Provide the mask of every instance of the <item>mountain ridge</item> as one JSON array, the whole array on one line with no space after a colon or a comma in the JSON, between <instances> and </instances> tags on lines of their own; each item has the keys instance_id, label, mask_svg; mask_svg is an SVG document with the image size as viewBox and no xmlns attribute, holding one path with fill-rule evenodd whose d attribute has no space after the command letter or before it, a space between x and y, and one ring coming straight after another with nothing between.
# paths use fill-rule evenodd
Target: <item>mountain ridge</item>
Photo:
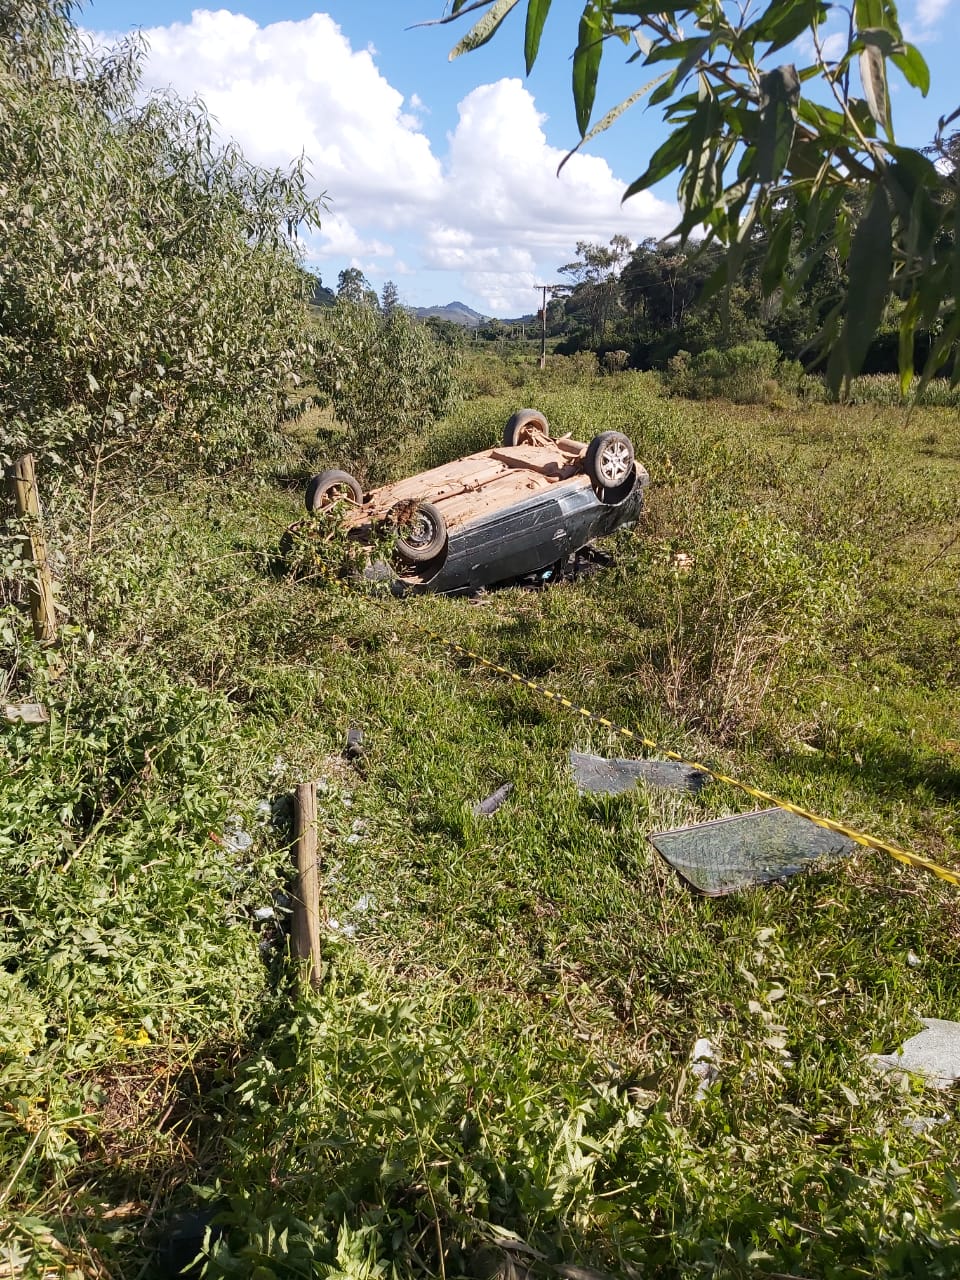
<instances>
[{"instance_id":1,"label":"mountain ridge","mask_svg":"<svg viewBox=\"0 0 960 1280\"><path fill-rule=\"evenodd\" d=\"M437 304L426 307L408 307L407 310L418 319L427 319L433 317L459 324L464 327L475 328L487 322L491 318L483 315L460 301L455 300L446 304Z\"/></svg>"},{"instance_id":2,"label":"mountain ridge","mask_svg":"<svg viewBox=\"0 0 960 1280\"><path fill-rule=\"evenodd\" d=\"M496 319L503 325L532 325L537 317L532 313L518 317L494 317L479 313L458 299L446 304L436 304L426 307L406 307L407 312L418 319L424 320L434 317L455 323L467 328L478 328Z\"/></svg>"}]
</instances>

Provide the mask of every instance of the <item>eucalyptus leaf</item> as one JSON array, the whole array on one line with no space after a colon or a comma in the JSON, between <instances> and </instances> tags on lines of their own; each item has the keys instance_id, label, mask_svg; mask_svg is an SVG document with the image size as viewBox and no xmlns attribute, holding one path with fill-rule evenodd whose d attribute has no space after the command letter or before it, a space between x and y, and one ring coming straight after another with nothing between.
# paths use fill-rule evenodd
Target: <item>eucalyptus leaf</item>
<instances>
[{"instance_id":1,"label":"eucalyptus leaf","mask_svg":"<svg viewBox=\"0 0 960 1280\"><path fill-rule=\"evenodd\" d=\"M918 89L925 98L930 90L930 73L928 65L919 50L913 44L907 44L900 49L892 52L890 56L891 61L896 65L910 85Z\"/></svg>"},{"instance_id":2,"label":"eucalyptus leaf","mask_svg":"<svg viewBox=\"0 0 960 1280\"><path fill-rule=\"evenodd\" d=\"M760 125L757 141L757 172L759 180L764 183L776 181L784 171L789 157L795 132L795 110L800 98L800 83L794 65L785 65L772 70L760 78Z\"/></svg>"},{"instance_id":3,"label":"eucalyptus leaf","mask_svg":"<svg viewBox=\"0 0 960 1280\"><path fill-rule=\"evenodd\" d=\"M875 44L869 44L859 54L859 65L862 84L871 115L877 123L886 128L889 122L886 74L883 54Z\"/></svg>"},{"instance_id":4,"label":"eucalyptus leaf","mask_svg":"<svg viewBox=\"0 0 960 1280\"><path fill-rule=\"evenodd\" d=\"M525 57L526 71L529 76L538 55L542 32L550 8L551 0L528 0L525 33Z\"/></svg>"},{"instance_id":5,"label":"eucalyptus leaf","mask_svg":"<svg viewBox=\"0 0 960 1280\"><path fill-rule=\"evenodd\" d=\"M604 132L632 106L645 95L669 73L665 72L647 83L609 111L580 141L575 148L566 154L558 167L558 174L570 158L597 136Z\"/></svg>"},{"instance_id":6,"label":"eucalyptus leaf","mask_svg":"<svg viewBox=\"0 0 960 1280\"><path fill-rule=\"evenodd\" d=\"M843 377L850 378L860 371L868 348L879 324L889 292L889 278L892 266L892 216L886 193L883 188L877 188L852 239L849 260L849 283L847 295L847 318L842 341Z\"/></svg>"},{"instance_id":7,"label":"eucalyptus leaf","mask_svg":"<svg viewBox=\"0 0 960 1280\"><path fill-rule=\"evenodd\" d=\"M779 219L770 237L767 253L761 272L761 284L764 293L768 296L778 287L783 277L789 254L794 223L794 216L792 210L787 210Z\"/></svg>"},{"instance_id":8,"label":"eucalyptus leaf","mask_svg":"<svg viewBox=\"0 0 960 1280\"><path fill-rule=\"evenodd\" d=\"M582 138L587 133L596 93L597 82L603 47L603 28L600 7L595 0L588 0L581 17L577 45L573 60L572 82L577 124Z\"/></svg>"},{"instance_id":9,"label":"eucalyptus leaf","mask_svg":"<svg viewBox=\"0 0 960 1280\"><path fill-rule=\"evenodd\" d=\"M493 4L461 41L452 49L449 56L451 61L465 53L471 52L485 44L493 37L503 21L520 0L494 0Z\"/></svg>"}]
</instances>

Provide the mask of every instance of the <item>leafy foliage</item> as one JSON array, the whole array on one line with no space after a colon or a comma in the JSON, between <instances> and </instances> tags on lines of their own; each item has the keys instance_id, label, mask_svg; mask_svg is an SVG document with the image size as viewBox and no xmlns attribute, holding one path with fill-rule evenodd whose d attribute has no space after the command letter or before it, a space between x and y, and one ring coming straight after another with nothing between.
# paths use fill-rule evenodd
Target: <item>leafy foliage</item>
<instances>
[{"instance_id":1,"label":"leafy foliage","mask_svg":"<svg viewBox=\"0 0 960 1280\"><path fill-rule=\"evenodd\" d=\"M783 360L776 344L760 341L734 346L722 351L710 348L691 358L689 353L681 351L669 361L665 381L666 388L675 394L697 399L726 398L736 403L749 404L769 403L782 391L797 393L804 378L800 364Z\"/></svg>"},{"instance_id":2,"label":"leafy foliage","mask_svg":"<svg viewBox=\"0 0 960 1280\"><path fill-rule=\"evenodd\" d=\"M802 413L661 398L653 374L599 378L587 353L539 369L509 365L498 389L421 434L403 471L495 442L517 404L535 404L573 436L627 428L655 480L641 530L618 534L609 570L541 592L489 592L481 608L461 600L349 591L279 570L275 546L303 502L268 457L242 487L200 475L154 485L136 520L107 520L92 554L83 536L82 495L61 486L53 539L64 589L66 674L57 681L28 640L9 696L46 702L50 726L7 726L0 736L0 1247L24 1277L134 1275L156 1263L173 1212L203 1204L220 1218L205 1270L239 1277L488 1275L500 1272L755 1276L762 1267L790 1275L953 1276L957 1271L956 1118L867 1071L861 1058L914 1032L916 1012L959 1016L956 889L866 853L804 878L716 901L694 898L651 854L647 834L742 807L719 786L693 798L652 791L602 801L579 796L567 775L570 748L619 754L608 734L512 683L455 662L421 628L500 661L680 750L943 861L956 862L958 676L956 411L815 405ZM323 878L325 989L297 997L282 927L291 863L284 804L294 781L316 779ZM719 1081L700 1099L689 1067L691 1045L704 1034L715 1042ZM317 471L319 443L298 423L288 425L291 469ZM502 814L477 820L470 807L511 776L517 785ZM347 725L363 727L365 754L358 766L340 755Z\"/></svg>"},{"instance_id":3,"label":"leafy foliage","mask_svg":"<svg viewBox=\"0 0 960 1280\"><path fill-rule=\"evenodd\" d=\"M708 727L711 740L719 741L752 732L762 719L764 703L774 682L785 680L783 652L788 649L795 663L823 649L828 628L840 622L854 597L860 556L854 547L836 542L819 546L767 513L730 510L707 504L691 523L689 538L698 551L667 560L668 572L654 575L660 593L651 614L663 620L638 671L639 681L652 684L655 697L674 714Z\"/></svg>"},{"instance_id":4,"label":"leafy foliage","mask_svg":"<svg viewBox=\"0 0 960 1280\"><path fill-rule=\"evenodd\" d=\"M630 241L624 236L615 235L608 246L581 241L577 245L577 259L559 268L560 273L569 276L575 284L568 308L576 314L582 313L588 321L592 343L596 345L603 342L609 322L619 306L618 283L623 264L631 249Z\"/></svg>"},{"instance_id":5,"label":"leafy foliage","mask_svg":"<svg viewBox=\"0 0 960 1280\"><path fill-rule=\"evenodd\" d=\"M734 8L705 0L656 6L637 0L587 0L580 19L573 61L572 90L581 139L588 137L602 57L609 43L638 47L631 57L664 74L644 87L651 105L661 105L670 132L624 195L642 192L678 170L682 216L675 230L683 241L703 229L727 251L712 283L715 290L736 281L754 231L763 228L770 237L762 274L765 293L784 288L791 297L826 251L835 252L850 267L846 293L827 313L817 339L834 389L857 373L891 296L900 300L901 380L905 391L913 376L913 335L917 326L940 327L923 369L922 382L952 360L952 380L960 381L960 307L957 296L958 217L957 170L895 141L887 74L893 67L911 87L927 94L930 73L918 49L904 39L893 0L855 0L846 47L835 60L824 52L821 29L830 7L816 0L777 0ZM465 12L486 11L453 53L466 52L492 37L510 6L482 0L466 9L455 4L445 23ZM551 0L529 0L525 51L528 69L535 59ZM807 66L773 65L775 55L806 32L812 37L814 58ZM788 258L792 228L801 226L805 264L792 270ZM634 94L596 127L607 127L639 97ZM939 139L958 112L940 120ZM858 71L863 96L858 96L854 70Z\"/></svg>"},{"instance_id":6,"label":"leafy foliage","mask_svg":"<svg viewBox=\"0 0 960 1280\"><path fill-rule=\"evenodd\" d=\"M0 17L0 411L5 420L4 457L26 450L67 458L87 471L137 452L142 468L194 462L219 470L239 460L276 428L280 409L294 389L306 348L305 289L293 242L298 225L316 223L321 202L307 198L302 163L287 172L262 170L248 164L235 146L217 147L205 109L164 94L142 100L139 43L136 39L107 52L89 50L70 21L70 5L43 0L24 6L3 2Z\"/></svg>"},{"instance_id":7,"label":"leafy foliage","mask_svg":"<svg viewBox=\"0 0 960 1280\"><path fill-rule=\"evenodd\" d=\"M336 306L319 318L315 338L316 360L314 373L320 404L329 405L346 432L344 463L353 467L369 485L382 481L405 436L442 417L457 400L460 349L437 339L429 328L412 320L403 309L394 305L386 312L366 300L358 301L342 289Z\"/></svg>"}]
</instances>

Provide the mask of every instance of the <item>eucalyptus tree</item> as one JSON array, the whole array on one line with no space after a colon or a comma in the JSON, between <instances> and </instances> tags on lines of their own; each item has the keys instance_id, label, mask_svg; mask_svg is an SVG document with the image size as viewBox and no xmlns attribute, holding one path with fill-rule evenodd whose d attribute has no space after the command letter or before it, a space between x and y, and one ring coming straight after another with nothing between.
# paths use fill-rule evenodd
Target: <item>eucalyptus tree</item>
<instances>
[{"instance_id":1,"label":"eucalyptus tree","mask_svg":"<svg viewBox=\"0 0 960 1280\"><path fill-rule=\"evenodd\" d=\"M631 242L624 235L615 235L608 245L581 241L576 245L577 259L559 268L559 272L574 281L567 309L584 316L589 327L592 345L600 345L605 338L608 326L620 306L620 274L632 248Z\"/></svg>"},{"instance_id":2,"label":"eucalyptus tree","mask_svg":"<svg viewBox=\"0 0 960 1280\"><path fill-rule=\"evenodd\" d=\"M679 172L680 219L673 233L682 241L701 236L724 246L723 261L709 284L715 291L734 281L757 228L768 236L761 276L764 292L794 295L826 254L835 254L846 269L843 291L828 311L815 341L835 389L856 374L891 299L898 299L901 385L905 391L913 377L914 336L919 327L937 333L921 375L923 381L950 364L953 381L960 381L960 238L952 169L917 149L896 142L892 110L891 73L925 96L930 90L930 72L920 51L904 37L893 0L852 0L839 52L825 41L825 23L838 10L824 0L685 0L586 0L573 33L572 91L580 139L576 151L643 98L662 109L668 134L626 190L625 199ZM601 61L610 47L623 49L653 77L593 123ZM453 0L441 23L471 15L475 23L451 52L454 57L489 42L519 0ZM547 0L527 0L523 46L527 72L535 65L546 20L571 21L570 9ZM960 112L948 108L939 119L936 148ZM777 61L787 49L797 58L807 46L813 51L802 64ZM796 227L802 228L801 255L791 254L791 240Z\"/></svg>"},{"instance_id":3,"label":"eucalyptus tree","mask_svg":"<svg viewBox=\"0 0 960 1280\"><path fill-rule=\"evenodd\" d=\"M391 280L387 280L384 284L381 292L380 303L381 310L384 316L389 317L395 310L401 306L399 290L396 284Z\"/></svg>"},{"instance_id":4,"label":"eucalyptus tree","mask_svg":"<svg viewBox=\"0 0 960 1280\"><path fill-rule=\"evenodd\" d=\"M323 201L309 198L303 164L269 171L249 164L235 146L219 147L203 104L145 92L141 80L142 45L137 37L106 51L90 46L75 26L71 0L0 0L0 415L5 459L29 448L46 456L48 466L62 459L97 483L109 465L136 463L136 473L200 463L219 470L241 459L273 432L308 354L309 329L304 302L307 287L296 246L297 227L316 224Z\"/></svg>"},{"instance_id":5,"label":"eucalyptus tree","mask_svg":"<svg viewBox=\"0 0 960 1280\"><path fill-rule=\"evenodd\" d=\"M430 328L412 319L402 307L395 306L385 313L373 292L358 301L342 291L335 305L317 317L313 376L320 405L331 408L345 435L345 459L369 485L382 482L407 437L443 415L456 403L459 393L460 348L438 339Z\"/></svg>"}]
</instances>

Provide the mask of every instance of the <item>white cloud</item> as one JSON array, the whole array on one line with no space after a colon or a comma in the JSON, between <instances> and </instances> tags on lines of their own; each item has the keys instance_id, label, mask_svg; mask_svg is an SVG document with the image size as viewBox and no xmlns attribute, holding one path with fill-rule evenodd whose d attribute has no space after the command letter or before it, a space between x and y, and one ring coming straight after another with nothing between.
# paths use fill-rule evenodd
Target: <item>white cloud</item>
<instances>
[{"instance_id":1,"label":"white cloud","mask_svg":"<svg viewBox=\"0 0 960 1280\"><path fill-rule=\"evenodd\" d=\"M447 151L440 155L420 123L431 111L418 93L403 97L382 75L370 48L355 51L339 26L326 14L260 26L249 18L222 10L195 10L190 21L147 30L146 84L203 99L225 137L236 140L250 159L273 167L305 153L316 191L327 191L332 204L319 233L307 242L308 256L332 277L348 260L377 278L404 273L418 302L437 302L468 293L489 313L532 310L532 283L555 278L556 266L572 258L577 240L607 240L618 231L635 240L664 234L676 221L676 209L645 192L620 206L624 184L601 157L577 154L556 174L564 152L548 143L533 97L518 79L507 79L476 88L460 102L457 124L440 144Z\"/></svg>"},{"instance_id":2,"label":"white cloud","mask_svg":"<svg viewBox=\"0 0 960 1280\"><path fill-rule=\"evenodd\" d=\"M146 72L148 83L202 98L226 135L236 139L252 161L273 165L285 163L302 151L307 155L315 181L346 206L373 197L384 203L396 197L409 201L418 193L428 201L438 190L442 171L426 137L403 111L403 96L379 73L370 50L354 51L335 21L319 12L301 21L281 21L262 28L249 18L225 11L195 10L190 22L146 30L150 51Z\"/></svg>"},{"instance_id":3,"label":"white cloud","mask_svg":"<svg viewBox=\"0 0 960 1280\"><path fill-rule=\"evenodd\" d=\"M822 43L822 56L826 62L838 61L848 49L848 38L846 34L841 32L833 32L825 37Z\"/></svg>"},{"instance_id":4,"label":"white cloud","mask_svg":"<svg viewBox=\"0 0 960 1280\"><path fill-rule=\"evenodd\" d=\"M941 19L950 9L957 10L959 0L916 0L913 16L903 23L904 34L908 40L918 42L928 40L935 34Z\"/></svg>"},{"instance_id":5,"label":"white cloud","mask_svg":"<svg viewBox=\"0 0 960 1280\"><path fill-rule=\"evenodd\" d=\"M489 309L529 310L534 279L553 280L558 265L572 257L577 240L607 240L617 232L637 241L648 236L661 236L676 223L677 210L646 191L621 205L624 186L603 158L577 153L556 173L566 152L548 144L533 97L518 79L508 79L476 88L459 104L459 121L450 139L443 218L428 226L425 254L432 265L458 263ZM462 211L457 228L450 227L450 210ZM459 243L451 242L454 231L459 232Z\"/></svg>"},{"instance_id":6,"label":"white cloud","mask_svg":"<svg viewBox=\"0 0 960 1280\"><path fill-rule=\"evenodd\" d=\"M937 24L951 4L951 0L917 0L916 11L916 19L923 27L930 28Z\"/></svg>"},{"instance_id":7,"label":"white cloud","mask_svg":"<svg viewBox=\"0 0 960 1280\"><path fill-rule=\"evenodd\" d=\"M323 215L321 231L312 233L304 239L308 258L314 260L333 257L356 259L362 258L367 262L393 257L395 248L388 242L362 235L350 220L334 212ZM351 265L359 265L352 261Z\"/></svg>"},{"instance_id":8,"label":"white cloud","mask_svg":"<svg viewBox=\"0 0 960 1280\"><path fill-rule=\"evenodd\" d=\"M848 44L848 33L843 31L825 32L820 28L819 35L821 53L825 62L837 61L846 51ZM797 61L803 65L813 64L817 57L817 51L812 35L808 32L795 41L791 48Z\"/></svg>"}]
</instances>

